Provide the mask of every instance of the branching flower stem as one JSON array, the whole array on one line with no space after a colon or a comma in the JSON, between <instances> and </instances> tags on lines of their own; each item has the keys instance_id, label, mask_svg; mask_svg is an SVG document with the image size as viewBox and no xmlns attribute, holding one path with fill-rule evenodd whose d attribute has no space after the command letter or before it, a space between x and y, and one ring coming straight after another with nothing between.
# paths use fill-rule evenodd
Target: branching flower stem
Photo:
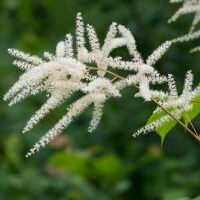
<instances>
[{"instance_id":1,"label":"branching flower stem","mask_svg":"<svg viewBox=\"0 0 200 200\"><path fill-rule=\"evenodd\" d=\"M151 98L152 103L153 102L165 112L172 118L181 126L187 131L200 143L200 137L195 133L180 120L176 118L173 114L164 107L153 98ZM92 70L101 70L113 76L114 76L113 80L118 79L122 80L126 78L118 74L107 69L98 68L94 67L87 66L87 68L89 71ZM132 85L136 88L138 89L140 88L136 85Z\"/></svg>"}]
</instances>

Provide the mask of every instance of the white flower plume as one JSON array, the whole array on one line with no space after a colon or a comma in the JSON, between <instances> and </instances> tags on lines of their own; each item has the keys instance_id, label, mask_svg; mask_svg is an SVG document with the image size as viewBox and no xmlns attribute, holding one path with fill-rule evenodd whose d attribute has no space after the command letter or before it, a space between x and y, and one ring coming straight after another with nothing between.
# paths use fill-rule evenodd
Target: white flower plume
<instances>
[{"instance_id":1,"label":"white flower plume","mask_svg":"<svg viewBox=\"0 0 200 200\"><path fill-rule=\"evenodd\" d=\"M127 69L135 71L136 73L134 81L134 84L137 84L139 87L139 93L136 95L142 97L146 100L149 101L152 97L156 95L160 95L159 91L155 93L155 92L150 89L150 84L161 83L167 82L167 78L164 76L160 75L160 73L152 66L156 64L156 63L166 52L170 47L172 43L171 41L167 41L161 45L147 58L146 62L144 62L143 58L142 58L140 53L138 52L135 40L131 33L128 29L121 25L118 26L120 33L121 33L127 41L127 47L131 56L133 56L133 60L132 64L130 63L126 63L124 64L127 68ZM114 60L110 65L115 67L121 64L123 67L123 62L119 60Z\"/></svg>"},{"instance_id":2,"label":"white flower plume","mask_svg":"<svg viewBox=\"0 0 200 200\"><path fill-rule=\"evenodd\" d=\"M199 24L200 20L200 1L198 0L171 0L170 3L182 3L182 5L169 20L168 22L170 22L168 23L174 22L181 16L187 14L194 13L195 15L190 29L190 33L194 31L197 25Z\"/></svg>"},{"instance_id":3,"label":"white flower plume","mask_svg":"<svg viewBox=\"0 0 200 200\"><path fill-rule=\"evenodd\" d=\"M30 95L34 95L40 92L45 91L51 96L47 101L36 113L29 121L23 132L29 131L31 129L44 117L52 110L56 108L68 98L75 92L81 88L83 84L81 81L84 77L86 70L86 66L73 58L72 47L72 37L68 34L65 41L62 41L57 44L56 51L55 55L49 53L45 53L46 58L48 55L48 59L49 60L45 61L35 56L31 56L14 49L10 49L9 53L19 59L24 60L28 63L22 64L28 66L27 68L23 67L26 71L12 87L4 97L4 100L10 100L10 106L24 99ZM32 68L29 67L29 63L34 64Z\"/></svg>"},{"instance_id":4,"label":"white flower plume","mask_svg":"<svg viewBox=\"0 0 200 200\"><path fill-rule=\"evenodd\" d=\"M181 119L183 114L187 111L191 110L192 108L192 103L193 99L199 95L200 95L200 88L198 87L194 89L192 88L193 82L193 75L191 71L188 71L186 74L183 91L181 95L178 95L178 93L173 76L169 74L168 76L168 80L169 92L168 92L166 100L161 100L159 103L162 107L168 110L170 110L172 115L178 119ZM167 114L155 121L143 127L133 134L133 137L136 137L141 134L146 134L146 133L154 131L165 123L173 119L172 118L169 114ZM153 112L158 112L163 110L159 107Z\"/></svg>"},{"instance_id":5,"label":"white flower plume","mask_svg":"<svg viewBox=\"0 0 200 200\"><path fill-rule=\"evenodd\" d=\"M104 41L104 44L101 48L100 45L99 40L96 33L94 29L91 25L87 25L87 32L91 48L92 51L90 53L90 61L96 63L99 69L98 74L99 76L103 77L105 74L105 72L109 65L110 65L109 60L110 53L115 49L119 47L121 47L127 45L127 43L125 39L123 38L116 38L117 32L118 32L116 23L112 23L107 33L106 37Z\"/></svg>"},{"instance_id":6,"label":"white flower plume","mask_svg":"<svg viewBox=\"0 0 200 200\"><path fill-rule=\"evenodd\" d=\"M180 43L184 42L188 42L192 41L196 39L199 39L200 37L200 32L199 30L192 33L189 33L185 35L179 37L172 40L173 43L180 42ZM200 46L198 46L190 50L190 53L199 52L200 50Z\"/></svg>"},{"instance_id":7,"label":"white flower plume","mask_svg":"<svg viewBox=\"0 0 200 200\"><path fill-rule=\"evenodd\" d=\"M178 95L177 89L175 83L175 81L172 75L170 74L168 75L168 79L169 91L168 100L160 103L164 108L173 108L177 110L178 109L182 112L188 111L188 110L192 109L192 101L195 97L199 95L200 91L200 88L198 87L193 90L192 86L193 84L193 75L191 71L188 71L186 74L183 91L181 95Z\"/></svg>"},{"instance_id":8,"label":"white flower plume","mask_svg":"<svg viewBox=\"0 0 200 200\"><path fill-rule=\"evenodd\" d=\"M56 137L63 132L63 131L74 119L76 117L79 115L88 107L93 103L94 105L94 110L91 122L90 123L89 130L90 132L94 130L96 128L100 121L102 115L104 103L107 99L113 96L116 97L120 97L120 93L119 92L110 81L104 78L97 78L86 86L83 90L83 91L87 94L75 102L70 106L66 115L48 132L37 142L27 155L27 157L30 156L44 147Z\"/></svg>"},{"instance_id":9,"label":"white flower plume","mask_svg":"<svg viewBox=\"0 0 200 200\"><path fill-rule=\"evenodd\" d=\"M76 24L75 42L71 34L67 34L63 41L58 42L55 53L44 52L43 57L33 56L15 49L8 49L9 53L15 58L14 64L21 68L24 72L17 81L4 96L4 100L10 101L9 105L15 104L30 96L43 92L48 95L48 99L34 115L30 119L27 123L23 131L24 133L31 130L37 124L51 111L59 106L78 91L83 95L69 106L67 112L50 131L48 131L30 151L27 155L28 157L45 146L57 136L63 132L73 121L77 117L91 105L93 105L92 119L90 120L88 131L91 132L96 129L102 117L105 102L112 97L121 97L120 91L125 87L134 85L140 90L135 96L143 97L146 100L150 100L155 97L166 98L167 94L165 92L152 89L151 85L167 83L168 78L160 74L154 67L157 62L164 55L173 42L167 41L161 45L144 61L140 53L137 49L136 41L130 30L116 23L112 23L108 30L103 44L101 45L96 32L93 26L88 24L84 24L81 13L77 13ZM126 47L131 57L131 60L124 60L120 57L115 57L111 56L113 50L122 46ZM128 76L124 78L109 70L125 70L129 72Z\"/></svg>"}]
</instances>

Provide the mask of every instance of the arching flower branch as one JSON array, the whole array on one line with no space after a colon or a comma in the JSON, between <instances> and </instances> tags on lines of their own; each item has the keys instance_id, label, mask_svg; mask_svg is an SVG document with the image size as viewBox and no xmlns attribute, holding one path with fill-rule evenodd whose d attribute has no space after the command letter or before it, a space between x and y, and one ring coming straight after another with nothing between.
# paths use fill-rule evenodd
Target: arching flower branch
<instances>
[{"instance_id":1,"label":"arching flower branch","mask_svg":"<svg viewBox=\"0 0 200 200\"><path fill-rule=\"evenodd\" d=\"M193 91L186 85L190 85L192 74L188 72L184 91L182 96L179 97L177 93L171 88L175 88L174 81L168 76L161 75L154 67L156 63L166 52L171 47L172 41L167 41L162 44L144 61L137 47L135 39L131 32L125 27L116 23L112 23L106 35L103 46L101 45L94 28L90 25L85 25L80 13L78 13L76 23L76 32L75 39L76 51L74 51L72 35L67 34L64 41L60 41L57 45L55 54L44 52L44 58L35 57L15 49L9 49L9 53L17 59L13 63L25 71L4 97L4 100L10 100L10 106L32 95L42 92L46 93L49 97L46 102L41 107L30 119L24 129L24 133L32 129L43 118L51 111L67 100L78 91L82 92L82 96L69 106L66 114L60 119L56 125L41 138L27 154L28 157L43 148L57 136L62 133L65 128L86 109L93 104L93 111L88 130L91 132L96 129L101 119L105 102L112 97L121 97L121 90L126 87L133 86L137 88L138 92L134 97L141 97L146 101L153 101L165 114L167 119L173 119L188 131L194 137L199 140L199 137L179 119L184 107L188 111L192 109L192 100L200 94L198 89ZM124 60L120 57L116 57L110 56L113 50L122 46L126 47L131 57L131 61ZM158 84L166 84L167 82L169 86L169 91L160 90L160 91L153 89L152 86ZM126 70L128 74L125 78L115 72L116 69L121 70ZM171 104L179 108L181 104L181 109L176 109L171 112ZM156 128L157 125L151 125L151 131ZM161 116L159 123L164 120ZM89 49L87 43L89 43Z\"/></svg>"}]
</instances>

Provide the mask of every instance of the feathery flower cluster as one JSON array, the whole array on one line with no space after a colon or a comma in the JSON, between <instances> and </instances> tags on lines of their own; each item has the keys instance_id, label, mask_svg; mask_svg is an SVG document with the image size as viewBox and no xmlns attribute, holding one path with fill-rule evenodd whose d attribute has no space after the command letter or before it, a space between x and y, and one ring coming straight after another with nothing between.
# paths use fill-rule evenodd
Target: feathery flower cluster
<instances>
[{"instance_id":1,"label":"feathery flower cluster","mask_svg":"<svg viewBox=\"0 0 200 200\"><path fill-rule=\"evenodd\" d=\"M192 109L192 102L200 93L200 87L196 87L193 91L192 87L193 83L193 75L191 71L188 71L186 74L183 91L181 95L178 95L178 93L175 82L174 78L170 73L168 76L168 82L169 92L167 92L166 97L167 95L167 99L159 101L158 102L162 107L168 110L172 110L171 114L177 119L180 120L185 112L186 112ZM140 129L135 133L132 135L135 137L141 134L145 134L149 132L154 131L165 123L173 119L167 114L155 121L145 126ZM161 107L159 107L153 112L158 112L162 111Z\"/></svg>"},{"instance_id":2,"label":"feathery flower cluster","mask_svg":"<svg viewBox=\"0 0 200 200\"><path fill-rule=\"evenodd\" d=\"M188 71L184 90L182 95L178 96L175 87L173 77L169 76L163 76L153 67L156 63L166 52L171 47L172 41L167 41L160 46L144 61L141 55L137 49L136 41L130 30L123 26L113 22L110 26L102 46L101 46L96 32L93 26L84 24L81 13L77 13L76 28L75 41L76 51L74 51L73 39L71 34L67 34L65 40L57 43L55 55L46 51L42 59L37 56L32 56L15 49L9 49L8 51L16 60L12 63L25 71L11 88L4 97L4 100L10 101L9 105L13 105L23 100L29 96L43 92L47 94L48 99L34 115L30 119L27 123L23 131L24 133L31 130L37 124L52 110L56 108L66 101L79 90L83 95L69 106L67 112L52 129L47 132L33 147L27 154L27 158L44 147L61 133L68 127L70 123L91 105L93 105L93 109L92 118L89 125L88 131L91 132L97 128L102 116L105 103L109 98L116 97L121 97L120 91L127 86L136 86L139 90L135 97L141 97L148 102L153 98L159 98L163 107L167 108L173 106L178 109L174 114L179 116L184 110L191 108L190 101L200 90L191 91L192 75ZM112 57L111 54L113 50L122 46L126 47L132 59L127 62L120 57ZM152 89L150 85L169 83L169 93ZM142 132L146 132L146 130L152 130L164 121L171 118L168 116L157 123L151 124L148 128L144 127ZM109 70L127 70L131 74L124 78ZM89 73L92 71L96 71L96 73ZM88 49L87 41L90 44ZM113 75L113 78L107 75Z\"/></svg>"},{"instance_id":3,"label":"feathery flower cluster","mask_svg":"<svg viewBox=\"0 0 200 200\"><path fill-rule=\"evenodd\" d=\"M195 14L191 27L189 33L177 38L173 39L172 42L187 42L200 38L200 30L195 30L200 21L200 0L170 0L170 3L181 3L183 4L181 8L179 8L177 12L170 18L168 22L170 23L175 21L181 16L186 14L193 13ZM192 53L200 51L200 47L198 46L190 50L191 54Z\"/></svg>"},{"instance_id":4,"label":"feathery flower cluster","mask_svg":"<svg viewBox=\"0 0 200 200\"><path fill-rule=\"evenodd\" d=\"M200 0L170 0L170 3L182 3L182 5L169 20L168 22L170 22L168 23L174 22L181 16L187 14L194 13L195 15L189 32L192 33L195 29L198 24L199 24L200 20Z\"/></svg>"},{"instance_id":5,"label":"feathery flower cluster","mask_svg":"<svg viewBox=\"0 0 200 200\"><path fill-rule=\"evenodd\" d=\"M172 40L173 43L180 42L180 43L194 41L192 40L199 39L200 37L200 30L196 31L192 33L189 33L185 35L179 37ZM195 47L190 50L190 53L199 52L200 50L200 46L196 46L198 47Z\"/></svg>"}]
</instances>

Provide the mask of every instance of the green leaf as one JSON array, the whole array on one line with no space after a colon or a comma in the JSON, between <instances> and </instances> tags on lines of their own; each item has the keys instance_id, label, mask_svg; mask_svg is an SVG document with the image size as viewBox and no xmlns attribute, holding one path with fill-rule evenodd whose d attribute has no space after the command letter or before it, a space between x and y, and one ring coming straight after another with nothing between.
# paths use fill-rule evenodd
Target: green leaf
<instances>
[{"instance_id":1,"label":"green leaf","mask_svg":"<svg viewBox=\"0 0 200 200\"><path fill-rule=\"evenodd\" d=\"M174 119L172 119L162 125L156 129L156 133L161 137L161 144L163 144L165 138L169 132L177 123ZM161 111L153 113L150 117L147 122L147 126L148 125L162 118L163 117L168 115L165 111L161 110ZM170 112L174 109L169 109L169 113Z\"/></svg>"},{"instance_id":2,"label":"green leaf","mask_svg":"<svg viewBox=\"0 0 200 200\"><path fill-rule=\"evenodd\" d=\"M160 135L161 139L161 144L163 144L165 138L170 131L177 123L173 118L172 120L170 120L158 128L157 127L156 132Z\"/></svg>"},{"instance_id":3,"label":"green leaf","mask_svg":"<svg viewBox=\"0 0 200 200\"><path fill-rule=\"evenodd\" d=\"M188 111L183 114L183 118L186 125L187 125L196 117L200 114L200 96L197 96L197 97L193 99L193 103L192 104L193 108L192 109Z\"/></svg>"}]
</instances>

